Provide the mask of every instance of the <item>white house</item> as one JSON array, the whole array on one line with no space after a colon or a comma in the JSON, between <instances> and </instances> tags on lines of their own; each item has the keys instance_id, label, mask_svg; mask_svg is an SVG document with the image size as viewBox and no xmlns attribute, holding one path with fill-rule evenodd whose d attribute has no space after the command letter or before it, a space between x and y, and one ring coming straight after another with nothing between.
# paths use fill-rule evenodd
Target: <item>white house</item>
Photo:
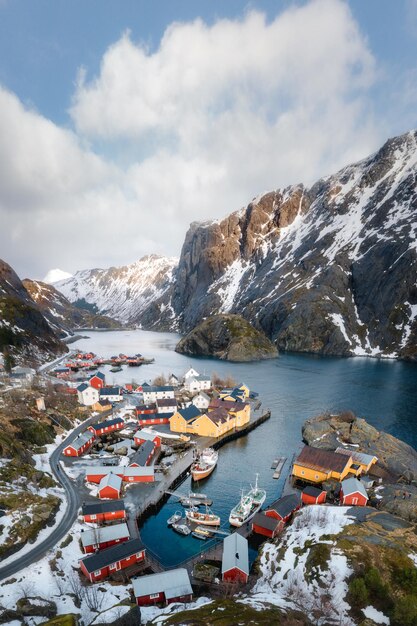
<instances>
[{"instance_id":1,"label":"white house","mask_svg":"<svg viewBox=\"0 0 417 626\"><path fill-rule=\"evenodd\" d=\"M174 398L169 398L167 399L157 399L156 403L157 407L157 412L158 414L167 413L174 413L176 412L178 407L177 404L177 400Z\"/></svg>"},{"instance_id":2,"label":"white house","mask_svg":"<svg viewBox=\"0 0 417 626\"><path fill-rule=\"evenodd\" d=\"M207 390L211 389L211 378L204 376L195 376L191 377L187 377L184 383L184 388L191 393L195 393L200 391Z\"/></svg>"},{"instance_id":3,"label":"white house","mask_svg":"<svg viewBox=\"0 0 417 626\"><path fill-rule=\"evenodd\" d=\"M206 376L197 376L196 379L198 383L199 381L200 386L200 390L210 390L212 386L211 378Z\"/></svg>"},{"instance_id":4,"label":"white house","mask_svg":"<svg viewBox=\"0 0 417 626\"><path fill-rule=\"evenodd\" d=\"M207 409L210 403L210 398L204 391L200 391L193 399L192 402L197 408L202 410Z\"/></svg>"},{"instance_id":5,"label":"white house","mask_svg":"<svg viewBox=\"0 0 417 626\"><path fill-rule=\"evenodd\" d=\"M143 396L143 400L145 404L154 403L158 400L169 399L175 399L174 387L172 385L168 386L148 386L143 385L143 390L142 392Z\"/></svg>"},{"instance_id":6,"label":"white house","mask_svg":"<svg viewBox=\"0 0 417 626\"><path fill-rule=\"evenodd\" d=\"M180 383L179 379L175 374L171 374L168 380L170 386L178 387Z\"/></svg>"},{"instance_id":7,"label":"white house","mask_svg":"<svg viewBox=\"0 0 417 626\"><path fill-rule=\"evenodd\" d=\"M102 400L106 400L110 402L119 402L123 400L123 396L121 392L121 387L105 387L99 390L99 398Z\"/></svg>"},{"instance_id":8,"label":"white house","mask_svg":"<svg viewBox=\"0 0 417 626\"><path fill-rule=\"evenodd\" d=\"M195 377L199 376L199 372L193 368L192 367L183 375L184 381L191 377Z\"/></svg>"},{"instance_id":9,"label":"white house","mask_svg":"<svg viewBox=\"0 0 417 626\"><path fill-rule=\"evenodd\" d=\"M90 406L94 404L99 401L99 390L92 387L86 383L83 383L77 387L77 395L79 403L85 406Z\"/></svg>"}]
</instances>

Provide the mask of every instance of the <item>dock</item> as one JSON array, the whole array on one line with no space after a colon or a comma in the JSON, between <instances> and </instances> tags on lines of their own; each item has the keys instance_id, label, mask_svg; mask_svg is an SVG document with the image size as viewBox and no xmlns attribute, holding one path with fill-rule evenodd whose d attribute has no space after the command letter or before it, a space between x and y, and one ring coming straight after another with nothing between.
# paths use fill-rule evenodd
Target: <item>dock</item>
<instances>
[{"instance_id":1,"label":"dock","mask_svg":"<svg viewBox=\"0 0 417 626\"><path fill-rule=\"evenodd\" d=\"M165 490L165 494L175 497L181 500L185 498L190 498L191 501L195 501L196 505L201 504L205 505L210 506L213 504L213 500L209 498L205 497L206 498L200 498L190 497L189 494L177 491Z\"/></svg>"},{"instance_id":2,"label":"dock","mask_svg":"<svg viewBox=\"0 0 417 626\"><path fill-rule=\"evenodd\" d=\"M279 479L283 468L286 462L287 458L285 457L281 457L279 458L274 460L274 461L271 467L275 470L273 476L274 479Z\"/></svg>"}]
</instances>

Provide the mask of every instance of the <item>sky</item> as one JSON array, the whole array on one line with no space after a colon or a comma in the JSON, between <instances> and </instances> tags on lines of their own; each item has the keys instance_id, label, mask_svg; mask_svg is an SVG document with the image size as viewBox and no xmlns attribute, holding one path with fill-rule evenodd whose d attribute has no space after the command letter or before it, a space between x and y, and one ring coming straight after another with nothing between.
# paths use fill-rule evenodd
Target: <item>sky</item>
<instances>
[{"instance_id":1,"label":"sky","mask_svg":"<svg viewBox=\"0 0 417 626\"><path fill-rule=\"evenodd\" d=\"M178 257L190 222L217 219L243 207L262 192L302 182L306 185L374 152L387 138L417 127L417 0L263 0L248 2L233 0L70 0L0 0L0 255L20 276L40 279L53 267L73 273L78 269L124 265L152 253Z\"/></svg>"}]
</instances>

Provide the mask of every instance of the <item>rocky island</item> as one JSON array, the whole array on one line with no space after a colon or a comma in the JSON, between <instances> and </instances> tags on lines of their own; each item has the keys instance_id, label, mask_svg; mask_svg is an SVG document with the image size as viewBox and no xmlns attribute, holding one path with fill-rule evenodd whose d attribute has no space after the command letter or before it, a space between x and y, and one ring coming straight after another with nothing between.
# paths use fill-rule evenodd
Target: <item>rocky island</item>
<instances>
[{"instance_id":1,"label":"rocky island","mask_svg":"<svg viewBox=\"0 0 417 626\"><path fill-rule=\"evenodd\" d=\"M191 355L206 356L213 356L225 360L237 362L245 362L278 357L278 351L275 345L268 339L264 333L258 330L247 321L239 315L225 314L219 314L210 317L199 324L190 332L180 340L175 349L179 353Z\"/></svg>"}]
</instances>

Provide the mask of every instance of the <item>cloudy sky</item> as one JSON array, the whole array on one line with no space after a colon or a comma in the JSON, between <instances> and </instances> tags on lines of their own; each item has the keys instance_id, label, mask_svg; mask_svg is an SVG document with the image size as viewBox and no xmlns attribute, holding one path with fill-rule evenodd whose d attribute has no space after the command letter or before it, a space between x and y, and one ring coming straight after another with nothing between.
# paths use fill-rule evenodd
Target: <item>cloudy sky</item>
<instances>
[{"instance_id":1,"label":"cloudy sky","mask_svg":"<svg viewBox=\"0 0 417 626\"><path fill-rule=\"evenodd\" d=\"M151 252L178 256L187 227L193 221L220 217L245 205L260 192L298 182L308 183L374 151L388 137L416 127L417 95L417 2L410 0L298 0L257 0L248 3L235 0L88 0L0 0L0 257L10 263L22 277L42 278L51 267L70 271L130 263Z\"/></svg>"}]
</instances>

